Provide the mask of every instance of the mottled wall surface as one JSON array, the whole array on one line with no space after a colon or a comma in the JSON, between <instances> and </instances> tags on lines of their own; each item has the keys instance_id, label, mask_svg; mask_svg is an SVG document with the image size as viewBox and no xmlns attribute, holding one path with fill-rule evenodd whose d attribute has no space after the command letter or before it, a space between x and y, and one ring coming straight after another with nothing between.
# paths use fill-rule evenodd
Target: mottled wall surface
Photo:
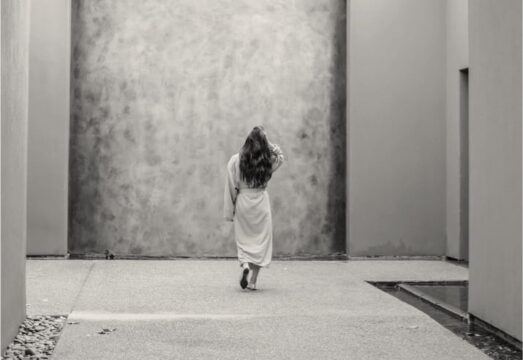
<instances>
[{"instance_id":1,"label":"mottled wall surface","mask_svg":"<svg viewBox=\"0 0 523 360\"><path fill-rule=\"evenodd\" d=\"M288 161L275 175L269 186L274 220L274 251L276 255L331 254L345 249L345 0L307 0L285 1L263 0L160 0L138 1L108 0L73 0L73 40L69 247L72 253L100 252L107 248L121 254L211 256L235 255L231 224L222 221L224 169L229 157L238 151L252 126L263 123L273 142L280 144Z\"/></svg>"}]
</instances>

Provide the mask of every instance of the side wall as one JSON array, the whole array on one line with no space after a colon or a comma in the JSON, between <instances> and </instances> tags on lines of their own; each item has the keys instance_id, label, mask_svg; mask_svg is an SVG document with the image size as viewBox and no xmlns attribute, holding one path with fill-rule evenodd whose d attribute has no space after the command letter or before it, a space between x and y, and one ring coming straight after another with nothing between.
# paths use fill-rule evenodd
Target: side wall
<instances>
[{"instance_id":1,"label":"side wall","mask_svg":"<svg viewBox=\"0 0 523 360\"><path fill-rule=\"evenodd\" d=\"M28 81L29 2L29 0L1 0L1 6L1 145L1 334L1 353L12 340L25 316L25 265L26 243L26 180Z\"/></svg>"},{"instance_id":2,"label":"side wall","mask_svg":"<svg viewBox=\"0 0 523 360\"><path fill-rule=\"evenodd\" d=\"M67 253L68 157L69 146L70 98L70 68L71 0L47 0L45 1L34 1L31 8L29 112L28 143L28 211L27 249L29 255L62 255Z\"/></svg>"},{"instance_id":3,"label":"side wall","mask_svg":"<svg viewBox=\"0 0 523 360\"><path fill-rule=\"evenodd\" d=\"M327 255L345 250L345 0L303 0L276 2L269 0L155 0L130 3L124 0L74 1L70 190L70 249L72 253L101 252L109 248L120 254L153 255L219 256L236 254L231 225L224 223L222 216L225 167L229 157L239 150L252 126L264 124L271 140L280 144L288 161L274 176L269 187L272 200L275 255Z\"/></svg>"},{"instance_id":4,"label":"side wall","mask_svg":"<svg viewBox=\"0 0 523 360\"><path fill-rule=\"evenodd\" d=\"M447 46L446 51L447 55L446 94L446 137L447 141L446 170L446 238L447 256L457 259L463 259L467 257L468 253L467 249L460 248L461 225L460 220L461 213L460 152L460 109L460 70L469 67L468 15L468 0L447 0L447 23L446 30Z\"/></svg>"},{"instance_id":5,"label":"side wall","mask_svg":"<svg viewBox=\"0 0 523 360\"><path fill-rule=\"evenodd\" d=\"M489 0L475 0L470 2L469 14L470 54L470 252L469 309L470 313L522 340L522 257L522 55L522 2L518 0L493 1Z\"/></svg>"},{"instance_id":6,"label":"side wall","mask_svg":"<svg viewBox=\"0 0 523 360\"><path fill-rule=\"evenodd\" d=\"M443 255L445 250L445 18L445 2L430 0L350 0L349 74L350 78L349 101L349 181L349 238L348 251L351 256Z\"/></svg>"}]
</instances>

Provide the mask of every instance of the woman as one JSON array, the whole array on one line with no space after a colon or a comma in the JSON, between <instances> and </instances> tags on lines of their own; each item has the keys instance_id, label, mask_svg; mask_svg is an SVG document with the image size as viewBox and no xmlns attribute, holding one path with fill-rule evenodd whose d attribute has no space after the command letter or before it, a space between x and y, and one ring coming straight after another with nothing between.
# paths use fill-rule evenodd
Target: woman
<instances>
[{"instance_id":1,"label":"woman","mask_svg":"<svg viewBox=\"0 0 523 360\"><path fill-rule=\"evenodd\" d=\"M235 239L237 246L238 259L242 269L240 284L242 289L256 290L256 284L260 268L269 266L272 256L272 222L269 196L266 190L267 183L271 179L272 173L280 167L284 160L283 154L278 146L269 142L263 127L257 126L252 129L239 153L232 156L228 163L224 199L224 218L229 221L234 221Z\"/></svg>"}]
</instances>

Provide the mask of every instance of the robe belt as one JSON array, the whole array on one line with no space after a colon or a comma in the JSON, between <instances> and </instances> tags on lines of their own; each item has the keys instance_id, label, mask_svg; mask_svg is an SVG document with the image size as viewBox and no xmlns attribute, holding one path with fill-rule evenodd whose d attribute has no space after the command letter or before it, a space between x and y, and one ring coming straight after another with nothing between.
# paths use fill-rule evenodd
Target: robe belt
<instances>
[{"instance_id":1,"label":"robe belt","mask_svg":"<svg viewBox=\"0 0 523 360\"><path fill-rule=\"evenodd\" d=\"M266 188L241 188L237 190L239 191L237 192L242 193L253 193L262 192L266 190Z\"/></svg>"}]
</instances>

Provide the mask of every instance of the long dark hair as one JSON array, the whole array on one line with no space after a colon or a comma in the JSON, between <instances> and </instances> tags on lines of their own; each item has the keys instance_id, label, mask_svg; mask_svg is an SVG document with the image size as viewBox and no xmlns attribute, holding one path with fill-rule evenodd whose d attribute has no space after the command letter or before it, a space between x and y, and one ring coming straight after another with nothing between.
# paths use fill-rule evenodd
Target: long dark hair
<instances>
[{"instance_id":1,"label":"long dark hair","mask_svg":"<svg viewBox=\"0 0 523 360\"><path fill-rule=\"evenodd\" d=\"M269 148L269 143L264 132L263 126L255 126L248 136L240 152L240 171L241 179L247 183L251 187L256 188L266 186L272 175L272 167L271 152Z\"/></svg>"}]
</instances>

